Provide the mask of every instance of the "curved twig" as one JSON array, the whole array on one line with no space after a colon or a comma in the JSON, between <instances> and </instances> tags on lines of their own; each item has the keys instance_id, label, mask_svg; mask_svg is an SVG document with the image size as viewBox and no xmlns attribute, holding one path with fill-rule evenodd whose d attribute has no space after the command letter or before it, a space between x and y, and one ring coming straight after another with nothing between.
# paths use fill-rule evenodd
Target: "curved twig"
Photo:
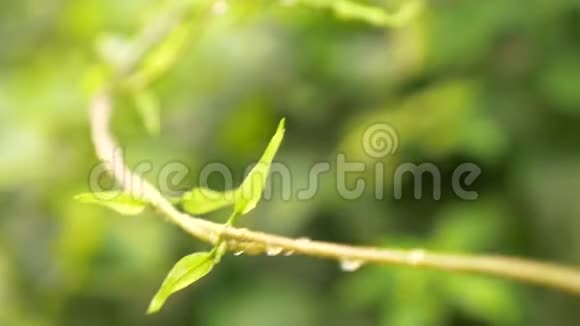
<instances>
[{"instance_id":1,"label":"curved twig","mask_svg":"<svg viewBox=\"0 0 580 326\"><path fill-rule=\"evenodd\" d=\"M503 256L477 256L434 253L419 249L407 250L360 247L313 241L304 238L295 239L221 225L182 213L178 210L151 184L131 171L123 161L122 155L117 155L120 149L109 129L112 111L112 86L106 86L94 94L90 102L90 121L93 141L98 158L103 162L111 175L121 184L125 191L134 196L142 198L169 220L196 238L208 243L215 244L221 239L225 240L229 250L242 251L251 254L297 254L319 258L331 259L347 263L353 269L365 264L395 265L426 268L449 271L477 273L512 279L562 290L580 296L580 270L575 267L569 267ZM145 45L137 48L144 50L136 54L124 69L120 69L121 78L131 73L148 50L158 44L171 32L175 22L167 19L167 26L146 29L143 38Z\"/></svg>"},{"instance_id":2,"label":"curved twig","mask_svg":"<svg viewBox=\"0 0 580 326\"><path fill-rule=\"evenodd\" d=\"M128 193L144 199L169 220L193 236L205 242L215 244L220 236L227 241L229 250L242 251L253 254L278 253L297 254L321 258L333 259L342 262L350 262L355 265L374 264L411 266L458 272L472 272L504 277L563 290L580 296L580 269L502 256L473 256L431 253L423 250L402 250L352 246L313 241L304 238L295 239L221 225L182 213L173 206L155 187L132 172L124 163L120 155L115 156L119 148L109 131L112 109L110 93L105 90L95 95L90 105L92 136L98 157L107 167L109 171ZM138 183L139 188L134 187Z\"/></svg>"}]
</instances>

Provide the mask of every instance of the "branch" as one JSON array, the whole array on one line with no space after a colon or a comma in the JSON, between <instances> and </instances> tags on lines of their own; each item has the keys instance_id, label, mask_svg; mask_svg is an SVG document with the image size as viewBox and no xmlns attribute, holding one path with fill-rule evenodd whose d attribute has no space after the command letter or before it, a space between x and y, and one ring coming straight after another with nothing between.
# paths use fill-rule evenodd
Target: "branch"
<instances>
[{"instance_id":1,"label":"branch","mask_svg":"<svg viewBox=\"0 0 580 326\"><path fill-rule=\"evenodd\" d=\"M476 273L506 278L562 290L580 297L580 269L573 267L569 267L504 256L477 256L446 254L429 252L421 249L407 250L361 247L314 241L305 238L295 239L218 224L180 212L151 184L131 171L123 161L122 155L117 155L119 147L110 132L110 122L113 109L112 102L114 83L95 92L90 101L90 121L93 141L98 158L103 162L111 175L121 184L125 191L135 197L144 199L163 216L197 239L214 245L224 239L228 250L250 254L287 255L296 254L318 258L331 259L342 263L345 269L355 269L366 264L395 265L446 271ZM170 33L175 23L168 19L168 25L149 30L152 34L143 37L147 44L139 49L148 49L159 43ZM131 71L148 51L142 50L128 65L125 73Z\"/></svg>"},{"instance_id":2,"label":"branch","mask_svg":"<svg viewBox=\"0 0 580 326\"><path fill-rule=\"evenodd\" d=\"M298 254L320 258L325 258L355 265L373 264L411 266L458 272L473 272L504 277L563 290L580 296L580 269L501 256L470 256L432 253L422 250L401 250L360 247L313 241L304 238L295 239L221 225L182 213L173 206L154 186L131 171L122 160L121 155L114 155L119 148L109 131L112 109L110 93L105 90L93 96L90 106L92 137L99 159L104 162L110 172L129 194L142 198L148 202L161 214L193 236L207 243L216 244L220 237L226 240L229 250L245 252L251 254L270 254L275 253ZM140 184L139 190L132 185Z\"/></svg>"}]
</instances>

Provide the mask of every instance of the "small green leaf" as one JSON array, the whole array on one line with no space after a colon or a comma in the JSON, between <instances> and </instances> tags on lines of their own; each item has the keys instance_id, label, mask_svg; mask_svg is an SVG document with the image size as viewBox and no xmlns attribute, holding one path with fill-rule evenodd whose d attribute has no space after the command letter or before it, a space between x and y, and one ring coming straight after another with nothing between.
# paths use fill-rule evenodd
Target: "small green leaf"
<instances>
[{"instance_id":1,"label":"small green leaf","mask_svg":"<svg viewBox=\"0 0 580 326\"><path fill-rule=\"evenodd\" d=\"M140 114L146 129L150 135L158 135L160 132L160 106L158 100L154 94L150 92L144 90L136 93L134 97L136 107Z\"/></svg>"},{"instance_id":2,"label":"small green leaf","mask_svg":"<svg viewBox=\"0 0 580 326\"><path fill-rule=\"evenodd\" d=\"M152 314L158 312L162 307L168 298L174 293L192 284L206 275L210 272L215 264L215 261L211 252L202 252L186 256L176 263L165 279L160 288L152 300L148 309L147 313Z\"/></svg>"},{"instance_id":3,"label":"small green leaf","mask_svg":"<svg viewBox=\"0 0 580 326\"><path fill-rule=\"evenodd\" d=\"M251 171L238 189L235 194L235 206L234 211L242 215L246 214L253 209L254 209L261 198L271 166L272 161L283 139L285 131L285 119L282 119L279 124L276 132L258 163L256 165Z\"/></svg>"},{"instance_id":4,"label":"small green leaf","mask_svg":"<svg viewBox=\"0 0 580 326\"><path fill-rule=\"evenodd\" d=\"M73 198L83 203L94 204L109 208L123 215L137 215L143 212L147 205L145 201L138 199L127 193L116 191L108 191L110 192L88 193L79 194Z\"/></svg>"},{"instance_id":5,"label":"small green leaf","mask_svg":"<svg viewBox=\"0 0 580 326\"><path fill-rule=\"evenodd\" d=\"M337 17L344 19L362 21L373 25L387 27L398 27L408 22L417 15L423 7L423 0L407 0L398 11L392 13L379 6L375 6L354 1L348 0L296 0L297 4L315 8L325 8L334 12Z\"/></svg>"},{"instance_id":6,"label":"small green leaf","mask_svg":"<svg viewBox=\"0 0 580 326\"><path fill-rule=\"evenodd\" d=\"M234 191L219 192L206 188L196 188L184 195L181 201L185 210L192 214L206 214L234 204Z\"/></svg>"},{"instance_id":7,"label":"small green leaf","mask_svg":"<svg viewBox=\"0 0 580 326\"><path fill-rule=\"evenodd\" d=\"M191 35L192 26L191 22L184 22L174 28L174 29L161 44L151 51L151 53L145 57L140 67L134 74L129 77L127 82L129 87L134 90L138 91L142 90L160 77L176 62L185 46L186 46Z\"/></svg>"}]
</instances>

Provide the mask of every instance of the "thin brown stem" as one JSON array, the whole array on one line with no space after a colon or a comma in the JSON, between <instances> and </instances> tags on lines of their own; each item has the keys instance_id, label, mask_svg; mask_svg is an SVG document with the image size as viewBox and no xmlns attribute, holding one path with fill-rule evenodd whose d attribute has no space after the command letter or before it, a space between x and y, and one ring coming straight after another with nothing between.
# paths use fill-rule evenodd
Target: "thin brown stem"
<instances>
[{"instance_id":1,"label":"thin brown stem","mask_svg":"<svg viewBox=\"0 0 580 326\"><path fill-rule=\"evenodd\" d=\"M580 272L579 268L567 267L517 258L498 256L474 256L432 253L424 250L407 250L360 247L314 241L305 238L295 239L221 225L182 213L173 206L154 186L131 171L122 160L122 155L117 155L119 147L110 133L109 128L112 111L111 94L105 90L95 95L90 105L92 136L98 157L104 162L109 171L128 193L144 199L169 220L193 236L205 242L214 244L221 238L225 239L229 250L242 251L251 254L261 254L275 251L288 254L297 254L319 258L333 259L342 262L352 262L360 265L365 264L395 265L427 268L446 271L479 273L513 279L558 289L580 296Z\"/></svg>"}]
</instances>

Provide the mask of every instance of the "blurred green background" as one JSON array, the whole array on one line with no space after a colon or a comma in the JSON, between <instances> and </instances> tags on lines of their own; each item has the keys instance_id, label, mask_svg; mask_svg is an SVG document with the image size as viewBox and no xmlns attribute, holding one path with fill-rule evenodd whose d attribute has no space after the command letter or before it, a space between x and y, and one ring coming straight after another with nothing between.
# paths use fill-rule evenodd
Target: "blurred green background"
<instances>
[{"instance_id":1,"label":"blurred green background","mask_svg":"<svg viewBox=\"0 0 580 326\"><path fill-rule=\"evenodd\" d=\"M500 253L580 265L580 136L580 2L576 0L429 0L423 13L402 29L377 28L361 22L341 20L327 11L288 5L291 1L230 1L227 13L201 20L188 53L152 89L162 105L162 133L158 138L148 135L129 97L118 97L114 128L132 163L150 159L158 169L171 160L186 163L193 171L178 188L185 190L197 184L196 174L207 162L222 162L233 168L239 181L247 164L259 157L281 116L287 117L287 136L276 160L290 166L295 185L306 184L310 165L323 161L333 162L338 152L374 167L375 161L363 153L360 141L366 126L387 120L399 134L399 150L385 162L433 162L444 172L443 200L413 199L412 181L405 185L405 197L392 200L392 179L385 178L385 200L376 200L371 192L356 200L340 199L331 173L322 177L318 194L309 201L272 199L263 202L242 222L246 227L292 236L305 236L327 241L476 253ZM71 200L76 193L88 191L88 175L97 162L88 136L86 79L104 35L131 36L169 6L169 0L2 0L0 11L0 325L404 325L579 325L580 301L563 293L489 278L395 268L366 267L354 273L343 273L336 263L301 257L227 257L208 277L172 297L159 315L145 316L146 306L167 272L181 256L207 247L151 213L131 218ZM449 181L454 168L462 162L476 162L484 173L470 189L480 192L478 201L461 201L451 193ZM398 1L373 1L378 5L396 9ZM209 218L224 221L223 212ZM356 175L372 180L372 174Z\"/></svg>"}]
</instances>

